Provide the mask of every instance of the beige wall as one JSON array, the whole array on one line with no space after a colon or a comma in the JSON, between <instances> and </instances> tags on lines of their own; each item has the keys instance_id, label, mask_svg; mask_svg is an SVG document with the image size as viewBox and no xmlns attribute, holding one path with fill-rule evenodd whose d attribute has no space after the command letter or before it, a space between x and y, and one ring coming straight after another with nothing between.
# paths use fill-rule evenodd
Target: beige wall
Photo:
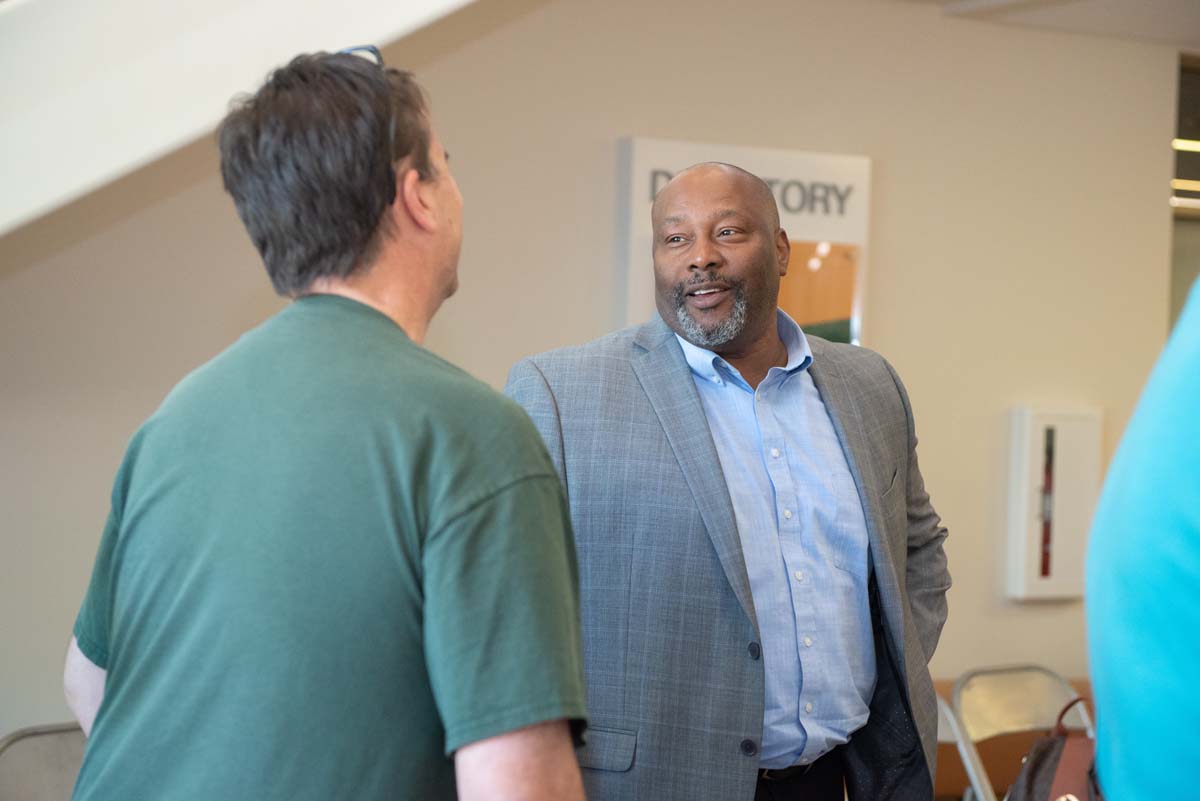
<instances>
[{"instance_id":1,"label":"beige wall","mask_svg":"<svg viewBox=\"0 0 1200 801\"><path fill-rule=\"evenodd\" d=\"M387 49L390 61L437 51L420 69L467 203L461 290L433 324L429 346L499 387L510 364L524 354L598 336L620 318L615 169L616 138L637 135L869 155L874 161L871 248L863 339L899 367L915 404L925 478L951 531L952 613L933 671L943 677L982 663L1035 659L1077 676L1086 670L1080 603L1013 605L1001 598L1004 411L1012 403L1035 400L1087 403L1105 411L1105 458L1114 447L1167 330L1170 224L1164 189L1170 176L1177 61L1169 48L947 20L925 4L791 0L748 0L742 3L524 1L515 20L468 35L452 25L437 29L451 49L426 40ZM0 241L0 508L4 509L0 548L0 730L67 716L57 690L60 658L104 518L109 484L127 437L181 375L278 307L216 179L212 146L205 141Z\"/></svg>"}]
</instances>

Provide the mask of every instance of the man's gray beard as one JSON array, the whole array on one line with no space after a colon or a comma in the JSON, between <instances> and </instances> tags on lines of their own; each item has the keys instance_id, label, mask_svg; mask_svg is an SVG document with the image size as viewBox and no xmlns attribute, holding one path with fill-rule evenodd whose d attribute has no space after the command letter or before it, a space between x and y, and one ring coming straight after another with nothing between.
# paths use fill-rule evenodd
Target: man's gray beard
<instances>
[{"instance_id":1,"label":"man's gray beard","mask_svg":"<svg viewBox=\"0 0 1200 801\"><path fill-rule=\"evenodd\" d=\"M747 322L747 305L744 287L738 284L734 289L735 294L733 308L728 316L718 324L708 327L701 326L688 311L686 304L686 288L681 284L675 291L675 315L684 338L693 344L710 350L725 345L741 334Z\"/></svg>"}]
</instances>

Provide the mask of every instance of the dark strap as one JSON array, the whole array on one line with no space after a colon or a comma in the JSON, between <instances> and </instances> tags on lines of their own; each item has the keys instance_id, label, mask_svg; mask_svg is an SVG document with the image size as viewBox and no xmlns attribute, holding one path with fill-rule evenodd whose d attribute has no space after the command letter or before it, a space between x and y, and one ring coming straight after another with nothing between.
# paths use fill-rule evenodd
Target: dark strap
<instances>
[{"instance_id":1,"label":"dark strap","mask_svg":"<svg viewBox=\"0 0 1200 801\"><path fill-rule=\"evenodd\" d=\"M1089 781L1094 761L1094 741L1082 733L1068 731L1064 723L1066 715L1077 705L1086 701L1082 696L1078 696L1065 705L1059 714L1054 729L1054 736L1062 738L1063 746L1050 789L1048 801L1087 801L1091 797Z\"/></svg>"},{"instance_id":2,"label":"dark strap","mask_svg":"<svg viewBox=\"0 0 1200 801\"><path fill-rule=\"evenodd\" d=\"M1063 707L1058 716L1056 722L1053 732L1056 736L1065 736L1069 733L1064 724L1065 717L1074 706L1086 700L1081 696L1077 696Z\"/></svg>"},{"instance_id":3,"label":"dark strap","mask_svg":"<svg viewBox=\"0 0 1200 801\"><path fill-rule=\"evenodd\" d=\"M1077 801L1089 801L1089 777L1094 757L1094 745L1091 739L1078 734L1066 736L1051 786L1048 801L1058 801L1073 798Z\"/></svg>"}]
</instances>

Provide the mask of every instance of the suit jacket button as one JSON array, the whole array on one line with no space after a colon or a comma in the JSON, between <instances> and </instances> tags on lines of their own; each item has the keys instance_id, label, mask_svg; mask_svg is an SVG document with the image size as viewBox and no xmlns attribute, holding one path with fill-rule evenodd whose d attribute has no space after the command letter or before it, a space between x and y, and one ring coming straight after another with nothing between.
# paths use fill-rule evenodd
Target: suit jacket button
<instances>
[{"instance_id":1,"label":"suit jacket button","mask_svg":"<svg viewBox=\"0 0 1200 801\"><path fill-rule=\"evenodd\" d=\"M757 754L758 750L757 744L752 739L746 739L741 742L740 747L743 754L750 756Z\"/></svg>"},{"instance_id":2,"label":"suit jacket button","mask_svg":"<svg viewBox=\"0 0 1200 801\"><path fill-rule=\"evenodd\" d=\"M752 659L757 660L760 658L761 652L761 645L757 642L750 642L748 646L748 652Z\"/></svg>"}]
</instances>

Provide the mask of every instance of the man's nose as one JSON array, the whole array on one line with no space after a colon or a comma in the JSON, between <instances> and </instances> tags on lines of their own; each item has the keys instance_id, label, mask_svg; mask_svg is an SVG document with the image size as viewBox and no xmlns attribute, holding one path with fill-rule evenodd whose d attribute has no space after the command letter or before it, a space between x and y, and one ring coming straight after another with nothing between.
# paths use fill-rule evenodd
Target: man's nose
<instances>
[{"instance_id":1,"label":"man's nose","mask_svg":"<svg viewBox=\"0 0 1200 801\"><path fill-rule=\"evenodd\" d=\"M718 269L724 265L724 260L719 248L710 239L704 238L697 241L690 255L689 268L701 270L710 269Z\"/></svg>"}]
</instances>

